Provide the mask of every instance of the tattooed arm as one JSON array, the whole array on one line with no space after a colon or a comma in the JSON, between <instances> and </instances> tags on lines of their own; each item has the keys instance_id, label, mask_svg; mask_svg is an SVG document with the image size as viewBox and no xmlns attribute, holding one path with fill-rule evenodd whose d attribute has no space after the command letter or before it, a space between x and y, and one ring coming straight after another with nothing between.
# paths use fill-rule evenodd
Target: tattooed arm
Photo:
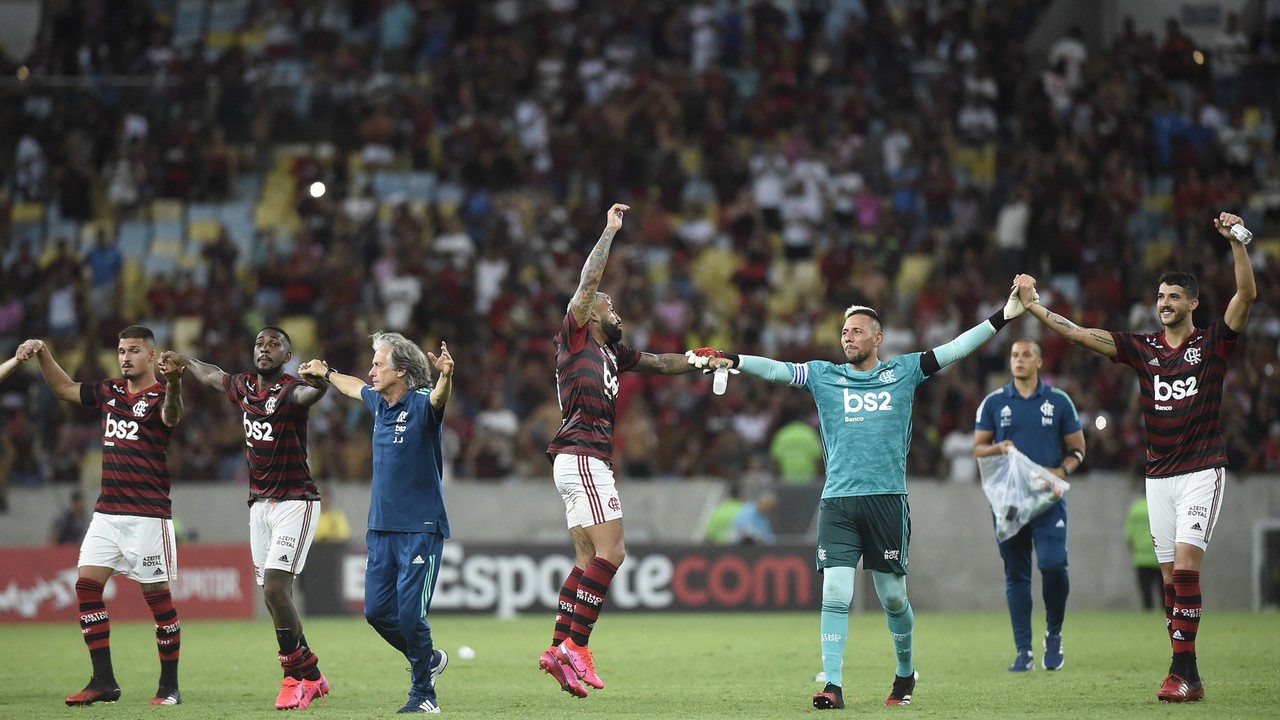
<instances>
[{"instance_id":1,"label":"tattooed arm","mask_svg":"<svg viewBox=\"0 0 1280 720\"><path fill-rule=\"evenodd\" d=\"M581 272L579 285L570 303L570 309L578 326L584 326L589 320L594 306L598 289L608 258L614 236L621 227L624 214L630 207L622 204L613 204L608 213L606 227L587 259Z\"/></svg>"},{"instance_id":2,"label":"tattooed arm","mask_svg":"<svg viewBox=\"0 0 1280 720\"><path fill-rule=\"evenodd\" d=\"M1032 292L1035 286L1035 279L1028 275L1019 275L1015 280L1015 285L1028 313L1036 317L1039 321L1074 345L1081 345L1109 358L1115 358L1117 354L1116 346L1109 331L1095 328L1083 328L1070 320L1041 306L1034 298Z\"/></svg>"},{"instance_id":3,"label":"tattooed arm","mask_svg":"<svg viewBox=\"0 0 1280 720\"><path fill-rule=\"evenodd\" d=\"M656 354L643 352L639 361L633 369L638 372L667 375L675 375L688 373L699 369L690 364L685 354L668 353Z\"/></svg>"}]
</instances>

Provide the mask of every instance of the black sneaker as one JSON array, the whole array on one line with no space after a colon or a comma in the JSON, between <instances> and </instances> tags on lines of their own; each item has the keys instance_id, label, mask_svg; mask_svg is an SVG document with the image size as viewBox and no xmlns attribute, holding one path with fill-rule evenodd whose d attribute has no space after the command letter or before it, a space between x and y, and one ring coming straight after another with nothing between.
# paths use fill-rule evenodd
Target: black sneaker
<instances>
[{"instance_id":1,"label":"black sneaker","mask_svg":"<svg viewBox=\"0 0 1280 720\"><path fill-rule=\"evenodd\" d=\"M918 672L913 672L911 676L895 676L892 690L889 696L883 703L888 706L899 705L910 705L912 696L918 675Z\"/></svg>"},{"instance_id":2,"label":"black sneaker","mask_svg":"<svg viewBox=\"0 0 1280 720\"><path fill-rule=\"evenodd\" d=\"M95 702L105 702L112 703L118 701L121 696L121 691L114 679L108 681L100 680L95 677L91 677L90 681L82 691L66 698L65 703L69 706L83 706L90 705Z\"/></svg>"},{"instance_id":3,"label":"black sneaker","mask_svg":"<svg viewBox=\"0 0 1280 720\"><path fill-rule=\"evenodd\" d=\"M845 707L842 697L841 687L827 682L823 691L815 694L812 699L813 705L815 709L842 709Z\"/></svg>"}]
</instances>

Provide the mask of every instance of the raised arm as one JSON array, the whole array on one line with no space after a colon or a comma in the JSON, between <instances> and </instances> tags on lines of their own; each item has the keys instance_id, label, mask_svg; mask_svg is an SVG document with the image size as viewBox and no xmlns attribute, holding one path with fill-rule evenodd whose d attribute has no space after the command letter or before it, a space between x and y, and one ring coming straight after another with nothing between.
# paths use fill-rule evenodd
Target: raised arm
<instances>
[{"instance_id":1,"label":"raised arm","mask_svg":"<svg viewBox=\"0 0 1280 720\"><path fill-rule=\"evenodd\" d=\"M1224 212L1214 219L1214 224L1219 233L1228 239L1232 250L1236 288L1236 292L1229 302L1224 315L1225 322L1233 331L1240 333L1244 331L1253 305L1257 297L1257 290L1251 263L1248 256L1246 245L1233 237L1229 228L1242 222L1239 216Z\"/></svg>"},{"instance_id":2,"label":"raised arm","mask_svg":"<svg viewBox=\"0 0 1280 720\"><path fill-rule=\"evenodd\" d=\"M1066 318L1043 307L1035 296L1035 278L1029 275L1021 274L1014 279L1021 301L1027 306L1027 311L1052 330L1074 345L1080 345L1109 358L1116 358L1117 349L1109 331L1093 328L1083 328Z\"/></svg>"},{"instance_id":3,"label":"raised arm","mask_svg":"<svg viewBox=\"0 0 1280 720\"><path fill-rule=\"evenodd\" d=\"M608 258L614 236L621 227L624 213L631 208L627 205L613 204L608 212L606 227L587 259L582 270L578 287L570 303L570 310L578 326L584 326L589 319L598 289Z\"/></svg>"},{"instance_id":4,"label":"raised arm","mask_svg":"<svg viewBox=\"0 0 1280 720\"><path fill-rule=\"evenodd\" d=\"M223 389L223 378L228 374L216 366L170 350L161 353L160 358L161 363L169 362L176 366L185 368L201 384L218 389Z\"/></svg>"},{"instance_id":5,"label":"raised arm","mask_svg":"<svg viewBox=\"0 0 1280 720\"><path fill-rule=\"evenodd\" d=\"M431 406L438 410L444 407L452 396L452 377L454 372L455 364L445 342L441 341L439 357L428 351L427 356L428 360L437 371L439 375L430 395Z\"/></svg>"},{"instance_id":6,"label":"raised arm","mask_svg":"<svg viewBox=\"0 0 1280 720\"><path fill-rule=\"evenodd\" d=\"M924 375L931 376L939 370L969 355L990 339L1011 320L1025 313L1026 309L1016 290L1012 290L1003 308L998 309L987 319L945 344L922 353L920 367Z\"/></svg>"},{"instance_id":7,"label":"raised arm","mask_svg":"<svg viewBox=\"0 0 1280 720\"><path fill-rule=\"evenodd\" d=\"M80 391L81 383L73 381L53 357L52 352L42 340L36 339L29 339L19 347L16 356L21 362L33 357L37 358L43 376L54 396L66 402L80 404L81 400Z\"/></svg>"},{"instance_id":8,"label":"raised arm","mask_svg":"<svg viewBox=\"0 0 1280 720\"><path fill-rule=\"evenodd\" d=\"M331 370L324 360L314 359L302 364L299 368L299 376L310 383L313 378L328 382L344 395L357 400L362 400L361 391L366 384L363 380Z\"/></svg>"},{"instance_id":9,"label":"raised arm","mask_svg":"<svg viewBox=\"0 0 1280 720\"><path fill-rule=\"evenodd\" d=\"M8 358L2 363L0 363L0 381L7 379L17 368L23 361L18 359L18 358L15 352L15 356Z\"/></svg>"},{"instance_id":10,"label":"raised arm","mask_svg":"<svg viewBox=\"0 0 1280 720\"><path fill-rule=\"evenodd\" d=\"M174 362L172 358L168 358L162 353L159 362L159 368L166 378L167 384L165 400L161 413L162 420L167 427L176 427L184 415L185 407L181 392L182 388L182 380L187 368Z\"/></svg>"}]
</instances>

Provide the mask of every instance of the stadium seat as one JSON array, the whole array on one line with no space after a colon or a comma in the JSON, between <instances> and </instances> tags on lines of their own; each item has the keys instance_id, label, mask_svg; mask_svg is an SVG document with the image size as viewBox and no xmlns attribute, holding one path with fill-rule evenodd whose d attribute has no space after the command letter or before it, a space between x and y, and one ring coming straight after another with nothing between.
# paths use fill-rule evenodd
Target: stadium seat
<instances>
[{"instance_id":1,"label":"stadium seat","mask_svg":"<svg viewBox=\"0 0 1280 720\"><path fill-rule=\"evenodd\" d=\"M1175 246L1172 242L1154 241L1146 245L1143 261L1145 267L1150 270L1155 271L1167 264L1174 252Z\"/></svg>"},{"instance_id":2,"label":"stadium seat","mask_svg":"<svg viewBox=\"0 0 1280 720\"><path fill-rule=\"evenodd\" d=\"M122 222L116 237L118 246L122 254L127 258L143 258L147 253L151 241L149 225L142 221L131 220Z\"/></svg>"},{"instance_id":3,"label":"stadium seat","mask_svg":"<svg viewBox=\"0 0 1280 720\"><path fill-rule=\"evenodd\" d=\"M154 200L149 207L149 216L152 221L157 223L166 222L175 222L180 223L184 221L185 217L185 209L184 205L181 201L173 200Z\"/></svg>"},{"instance_id":4,"label":"stadium seat","mask_svg":"<svg viewBox=\"0 0 1280 720\"><path fill-rule=\"evenodd\" d=\"M185 354L195 354L199 348L200 339L203 325L202 319L198 316L179 316L173 319L171 344L176 351Z\"/></svg>"},{"instance_id":5,"label":"stadium seat","mask_svg":"<svg viewBox=\"0 0 1280 720\"><path fill-rule=\"evenodd\" d=\"M45 218L45 204L38 202L21 202L13 205L11 211L11 219L14 224L25 223L40 223Z\"/></svg>"},{"instance_id":6,"label":"stadium seat","mask_svg":"<svg viewBox=\"0 0 1280 720\"><path fill-rule=\"evenodd\" d=\"M317 354L321 353L322 349L318 339L318 332L317 323L314 317L299 315L285 316L280 322L280 327L288 333L292 342L294 357L306 360Z\"/></svg>"}]
</instances>

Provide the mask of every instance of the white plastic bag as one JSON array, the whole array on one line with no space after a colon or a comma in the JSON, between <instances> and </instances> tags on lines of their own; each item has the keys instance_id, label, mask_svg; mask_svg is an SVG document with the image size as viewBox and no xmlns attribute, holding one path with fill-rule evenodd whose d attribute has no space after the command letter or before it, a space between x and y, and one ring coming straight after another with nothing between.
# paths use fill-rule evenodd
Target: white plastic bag
<instances>
[{"instance_id":1,"label":"white plastic bag","mask_svg":"<svg viewBox=\"0 0 1280 720\"><path fill-rule=\"evenodd\" d=\"M1016 534L1028 523L1059 501L1070 487L1069 483L1033 461L1015 448L1011 448L1007 454L977 458L983 488L995 517L997 539L1002 542Z\"/></svg>"}]
</instances>

